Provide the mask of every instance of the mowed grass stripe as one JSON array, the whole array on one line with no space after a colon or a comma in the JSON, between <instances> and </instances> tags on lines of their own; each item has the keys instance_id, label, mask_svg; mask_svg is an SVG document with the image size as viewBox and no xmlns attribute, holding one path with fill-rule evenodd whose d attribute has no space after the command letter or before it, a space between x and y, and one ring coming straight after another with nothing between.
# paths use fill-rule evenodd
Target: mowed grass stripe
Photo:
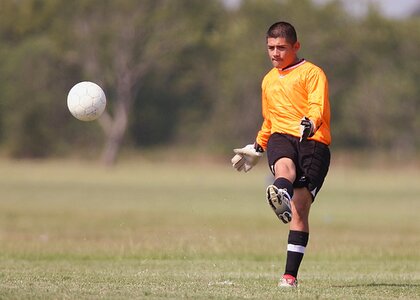
<instances>
[{"instance_id":1,"label":"mowed grass stripe","mask_svg":"<svg viewBox=\"0 0 420 300\"><path fill-rule=\"evenodd\" d=\"M420 292L420 244L418 214L420 210L418 176L415 170L385 171L348 169L332 166L329 176L312 209L310 243L300 271L301 284L298 291L284 291L276 288L276 283L283 269L288 228L276 219L264 201L265 186L272 179L263 163L250 173L239 174L226 165L135 162L123 163L110 170L97 165L63 161L32 163L2 161L0 180L0 295L4 298L147 298L241 299L245 298L266 299L298 297L302 299L416 299Z\"/></svg>"}]
</instances>

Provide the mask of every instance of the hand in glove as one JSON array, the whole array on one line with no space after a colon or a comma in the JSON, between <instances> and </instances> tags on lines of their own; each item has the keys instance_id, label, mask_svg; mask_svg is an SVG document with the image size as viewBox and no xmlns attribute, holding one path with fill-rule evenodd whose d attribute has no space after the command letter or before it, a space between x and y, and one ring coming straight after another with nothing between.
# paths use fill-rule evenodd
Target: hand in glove
<instances>
[{"instance_id":1,"label":"hand in glove","mask_svg":"<svg viewBox=\"0 0 420 300\"><path fill-rule=\"evenodd\" d=\"M315 132L315 128L314 124L309 118L305 117L304 116L301 120L300 127L300 135L301 133L300 142L301 142L309 137L311 137L313 136Z\"/></svg>"},{"instance_id":2,"label":"hand in glove","mask_svg":"<svg viewBox=\"0 0 420 300\"><path fill-rule=\"evenodd\" d=\"M247 172L258 163L259 158L262 156L262 149L258 144L256 148L253 144L249 144L242 148L236 149L233 150L236 155L231 159L232 164L234 168L238 171L242 171ZM258 149L259 151L256 150Z\"/></svg>"}]
</instances>

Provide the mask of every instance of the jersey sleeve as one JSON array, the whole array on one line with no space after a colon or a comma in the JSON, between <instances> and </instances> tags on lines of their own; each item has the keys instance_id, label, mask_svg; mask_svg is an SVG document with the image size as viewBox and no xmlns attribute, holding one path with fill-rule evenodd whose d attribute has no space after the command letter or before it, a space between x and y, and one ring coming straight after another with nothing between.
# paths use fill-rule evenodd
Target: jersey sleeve
<instances>
[{"instance_id":1,"label":"jersey sleeve","mask_svg":"<svg viewBox=\"0 0 420 300\"><path fill-rule=\"evenodd\" d=\"M263 122L260 131L259 131L257 136L256 141L265 151L267 147L268 140L271 134L271 126L272 126L271 122L268 108L268 104L264 90L264 84L263 82L262 95L262 110Z\"/></svg>"},{"instance_id":2,"label":"jersey sleeve","mask_svg":"<svg viewBox=\"0 0 420 300\"><path fill-rule=\"evenodd\" d=\"M313 121L317 130L322 124L324 118L325 120L325 114L329 114L328 105L328 82L325 74L321 69L316 69L309 74L307 81L308 97L309 111L307 117Z\"/></svg>"}]
</instances>

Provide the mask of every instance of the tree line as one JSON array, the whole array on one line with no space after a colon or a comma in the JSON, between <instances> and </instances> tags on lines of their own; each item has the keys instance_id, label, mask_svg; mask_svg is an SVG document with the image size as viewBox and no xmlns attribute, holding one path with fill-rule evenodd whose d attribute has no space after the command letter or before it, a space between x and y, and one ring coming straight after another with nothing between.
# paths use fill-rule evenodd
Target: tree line
<instances>
[{"instance_id":1,"label":"tree line","mask_svg":"<svg viewBox=\"0 0 420 300\"><path fill-rule=\"evenodd\" d=\"M263 75L271 68L265 49L265 31L274 21L285 20L295 25L302 45L300 56L322 67L329 78L332 115L333 148L345 151L362 150L417 155L420 141L420 119L417 115L420 98L420 86L417 82L420 77L420 17L416 15L400 20L386 19L373 6L365 16L352 16L336 1L321 5L305 0L296 1L266 0L243 0L237 8L226 7L222 1L172 0L81 0L75 1L53 0L36 0L16 1L0 1L0 146L6 155L16 158L32 158L62 156L102 151L102 160L107 164L113 164L122 149L140 149L186 145L191 149L206 149L210 152L228 152L234 146L253 141L262 121L260 87ZM106 112L98 121L86 123L75 120L67 111L66 94L74 84L85 79L102 85L108 100Z\"/></svg>"}]
</instances>

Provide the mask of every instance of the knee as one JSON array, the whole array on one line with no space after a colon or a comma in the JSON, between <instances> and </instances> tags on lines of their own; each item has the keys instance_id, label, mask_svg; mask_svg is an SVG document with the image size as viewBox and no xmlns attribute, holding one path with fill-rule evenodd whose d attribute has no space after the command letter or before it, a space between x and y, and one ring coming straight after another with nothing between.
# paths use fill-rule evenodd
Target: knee
<instances>
[{"instance_id":1,"label":"knee","mask_svg":"<svg viewBox=\"0 0 420 300\"><path fill-rule=\"evenodd\" d=\"M295 180L296 176L296 169L294 164L292 160L288 158L280 158L275 164L275 169L274 167L276 179L277 178L282 177L286 178L292 182Z\"/></svg>"}]
</instances>

